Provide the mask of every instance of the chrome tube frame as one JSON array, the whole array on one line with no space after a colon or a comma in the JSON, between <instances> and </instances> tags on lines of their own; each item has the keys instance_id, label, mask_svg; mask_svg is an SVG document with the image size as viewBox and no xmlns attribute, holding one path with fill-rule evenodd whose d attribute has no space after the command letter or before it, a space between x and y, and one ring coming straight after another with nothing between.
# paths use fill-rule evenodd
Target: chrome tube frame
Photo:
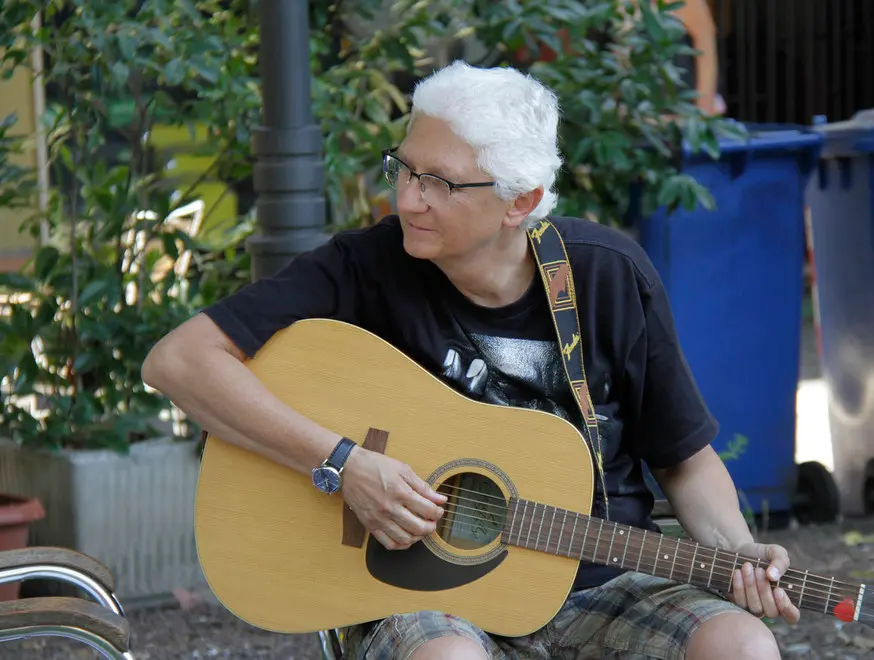
<instances>
[{"instance_id":1,"label":"chrome tube frame","mask_svg":"<svg viewBox=\"0 0 874 660\"><path fill-rule=\"evenodd\" d=\"M101 653L107 660L134 660L134 656L129 652L121 651L102 638L86 630L80 628L64 626L57 626L38 625L34 626L26 626L4 630L0 630L0 643L20 639L43 636L61 637L81 642Z\"/></svg>"},{"instance_id":2,"label":"chrome tube frame","mask_svg":"<svg viewBox=\"0 0 874 660\"><path fill-rule=\"evenodd\" d=\"M67 567L48 564L36 564L28 566L0 570L0 584L36 578L51 579L73 584L86 592L101 605L116 614L123 617L124 613L121 605L113 593L103 585L86 574Z\"/></svg>"},{"instance_id":3,"label":"chrome tube frame","mask_svg":"<svg viewBox=\"0 0 874 660\"><path fill-rule=\"evenodd\" d=\"M342 656L342 648L336 630L331 629L329 630L320 630L318 634L323 655L325 660L341 660Z\"/></svg>"}]
</instances>

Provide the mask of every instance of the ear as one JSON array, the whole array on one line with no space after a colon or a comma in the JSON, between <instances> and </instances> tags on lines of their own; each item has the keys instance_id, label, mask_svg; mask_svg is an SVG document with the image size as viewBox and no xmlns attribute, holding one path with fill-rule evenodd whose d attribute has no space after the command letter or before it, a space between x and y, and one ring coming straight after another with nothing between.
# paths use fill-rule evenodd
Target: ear
<instances>
[{"instance_id":1,"label":"ear","mask_svg":"<svg viewBox=\"0 0 874 660\"><path fill-rule=\"evenodd\" d=\"M538 205L542 199L544 194L544 188L541 186L533 190L518 196L509 207L503 223L509 227L517 227L521 225L530 214Z\"/></svg>"}]
</instances>

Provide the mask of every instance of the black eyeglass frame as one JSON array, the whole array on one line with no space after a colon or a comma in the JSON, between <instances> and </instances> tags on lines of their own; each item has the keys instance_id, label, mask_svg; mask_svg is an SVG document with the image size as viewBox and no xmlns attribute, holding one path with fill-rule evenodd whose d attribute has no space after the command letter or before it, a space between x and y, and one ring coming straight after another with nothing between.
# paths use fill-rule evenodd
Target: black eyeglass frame
<instances>
[{"instance_id":1,"label":"black eyeglass frame","mask_svg":"<svg viewBox=\"0 0 874 660\"><path fill-rule=\"evenodd\" d=\"M448 186L450 196L454 190L460 189L490 187L497 185L495 181L487 182L465 183L460 184L449 181L442 177L431 173L417 173L406 163L396 155L397 147L386 149L382 153L383 161L383 172L386 177L388 176L387 167L388 157L390 156L396 160L401 164L410 172L411 176L416 178L421 182L421 176L427 176L438 180L444 183Z\"/></svg>"}]
</instances>

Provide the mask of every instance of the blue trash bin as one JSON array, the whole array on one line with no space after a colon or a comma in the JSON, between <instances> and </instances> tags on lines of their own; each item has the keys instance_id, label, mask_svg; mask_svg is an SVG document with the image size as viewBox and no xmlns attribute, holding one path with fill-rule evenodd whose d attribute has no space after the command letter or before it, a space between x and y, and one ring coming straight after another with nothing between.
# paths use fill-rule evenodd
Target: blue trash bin
<instances>
[{"instance_id":1,"label":"blue trash bin","mask_svg":"<svg viewBox=\"0 0 874 660\"><path fill-rule=\"evenodd\" d=\"M805 252L804 205L805 185L816 163L823 137L807 129L750 127L748 141L722 140L720 159L714 160L705 154L685 153L683 170L709 189L717 204L716 211L680 209L669 215L665 210L638 221L639 240L662 277L672 306L681 345L702 394L721 427L713 446L722 456L741 496L741 507L755 514L791 512L796 481L795 462L796 393L798 384Z\"/></svg>"},{"instance_id":2,"label":"blue trash bin","mask_svg":"<svg viewBox=\"0 0 874 660\"><path fill-rule=\"evenodd\" d=\"M808 198L820 321L823 376L829 396L829 417L835 480L838 485L842 512L848 516L874 512L874 110L868 110L849 121L815 127L825 138L817 174L808 182Z\"/></svg>"}]
</instances>

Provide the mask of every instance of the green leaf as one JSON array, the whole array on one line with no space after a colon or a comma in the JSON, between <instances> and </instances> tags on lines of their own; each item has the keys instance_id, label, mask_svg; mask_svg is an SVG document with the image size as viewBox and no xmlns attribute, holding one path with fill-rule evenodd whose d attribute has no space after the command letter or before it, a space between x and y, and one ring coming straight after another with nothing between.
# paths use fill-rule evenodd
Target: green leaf
<instances>
[{"instance_id":1,"label":"green leaf","mask_svg":"<svg viewBox=\"0 0 874 660\"><path fill-rule=\"evenodd\" d=\"M192 69L207 82L211 84L217 83L220 77L220 72L216 67L207 65L197 62L192 62Z\"/></svg>"},{"instance_id":2,"label":"green leaf","mask_svg":"<svg viewBox=\"0 0 874 660\"><path fill-rule=\"evenodd\" d=\"M89 352L80 353L73 362L73 368L74 372L80 375L90 370L100 362L99 358L96 354L89 351Z\"/></svg>"},{"instance_id":3,"label":"green leaf","mask_svg":"<svg viewBox=\"0 0 874 660\"><path fill-rule=\"evenodd\" d=\"M18 396L26 396L32 394L34 391L33 387L37 380L39 372L39 368L36 362L32 351L28 350L24 354L18 365L18 376L13 383L13 391Z\"/></svg>"},{"instance_id":4,"label":"green leaf","mask_svg":"<svg viewBox=\"0 0 874 660\"><path fill-rule=\"evenodd\" d=\"M129 33L120 33L118 36L118 40L119 50L122 56L126 60L132 60L136 51L136 42L134 37Z\"/></svg>"},{"instance_id":5,"label":"green leaf","mask_svg":"<svg viewBox=\"0 0 874 660\"><path fill-rule=\"evenodd\" d=\"M645 27L650 36L657 42L662 42L665 38L666 32L654 10L648 2L642 2L637 5L640 8L643 21Z\"/></svg>"},{"instance_id":6,"label":"green leaf","mask_svg":"<svg viewBox=\"0 0 874 660\"><path fill-rule=\"evenodd\" d=\"M78 299L80 306L86 306L94 300L107 293L113 285L112 281L108 279L98 279L100 280L91 281L83 290Z\"/></svg>"},{"instance_id":7,"label":"green leaf","mask_svg":"<svg viewBox=\"0 0 874 660\"><path fill-rule=\"evenodd\" d=\"M48 245L39 249L35 258L34 265L34 272L36 277L40 280L46 280L59 261L60 252L55 247Z\"/></svg>"},{"instance_id":8,"label":"green leaf","mask_svg":"<svg viewBox=\"0 0 874 660\"><path fill-rule=\"evenodd\" d=\"M130 70L127 64L121 61L115 61L111 67L111 77L114 84L120 87L124 86L128 81L130 74Z\"/></svg>"},{"instance_id":9,"label":"green leaf","mask_svg":"<svg viewBox=\"0 0 874 660\"><path fill-rule=\"evenodd\" d=\"M161 240L167 255L171 257L174 261L179 258L179 250L176 241L176 237L174 234L164 233L161 236Z\"/></svg>"},{"instance_id":10,"label":"green leaf","mask_svg":"<svg viewBox=\"0 0 874 660\"><path fill-rule=\"evenodd\" d=\"M35 284L32 279L22 274L14 272L4 272L0 274L0 289L4 289L8 291L17 292L31 292L35 290Z\"/></svg>"},{"instance_id":11,"label":"green leaf","mask_svg":"<svg viewBox=\"0 0 874 660\"><path fill-rule=\"evenodd\" d=\"M164 67L163 72L166 83L171 86L179 85L184 79L186 72L185 64L179 59L173 59Z\"/></svg>"}]
</instances>

